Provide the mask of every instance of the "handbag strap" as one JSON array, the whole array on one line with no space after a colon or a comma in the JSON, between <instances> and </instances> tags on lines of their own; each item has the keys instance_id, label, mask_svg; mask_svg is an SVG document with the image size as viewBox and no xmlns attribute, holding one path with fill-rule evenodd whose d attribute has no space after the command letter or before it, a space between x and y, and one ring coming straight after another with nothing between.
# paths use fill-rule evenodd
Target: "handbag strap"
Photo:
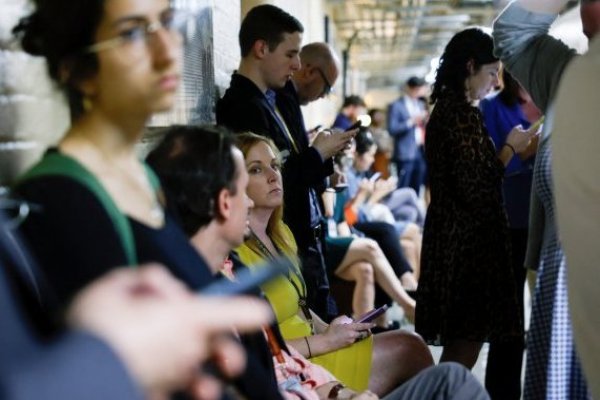
<instances>
[{"instance_id":1,"label":"handbag strap","mask_svg":"<svg viewBox=\"0 0 600 400\"><path fill-rule=\"evenodd\" d=\"M96 198L101 204L107 213L119 238L127 259L128 264L131 266L137 265L137 256L132 228L126 216L121 212L112 198L97 178L91 172L75 159L67 155L55 151L46 153L40 162L27 172L19 179L18 184L36 178L47 176L63 176L74 180L86 187ZM155 191L160 187L159 179L154 173L148 165L144 164L149 181Z\"/></svg>"}]
</instances>

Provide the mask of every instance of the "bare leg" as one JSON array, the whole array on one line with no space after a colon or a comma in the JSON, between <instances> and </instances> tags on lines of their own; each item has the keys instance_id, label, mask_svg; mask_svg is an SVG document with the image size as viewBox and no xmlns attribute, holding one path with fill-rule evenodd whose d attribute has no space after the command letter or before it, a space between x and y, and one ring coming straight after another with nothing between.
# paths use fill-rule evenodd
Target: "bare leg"
<instances>
[{"instance_id":1,"label":"bare leg","mask_svg":"<svg viewBox=\"0 0 600 400\"><path fill-rule=\"evenodd\" d=\"M407 316L410 320L414 320L415 302L406 292L385 256L376 242L370 239L362 238L358 238L353 240L340 267L336 272L336 276L345 262L352 263L360 261L365 261L372 265L375 279L378 285L395 301L403 308Z\"/></svg>"},{"instance_id":2,"label":"bare leg","mask_svg":"<svg viewBox=\"0 0 600 400\"><path fill-rule=\"evenodd\" d=\"M373 354L372 366L369 383L369 389L377 394L381 397L388 393L402 383L414 376L422 370L434 364L434 362L428 347L418 335L405 331L399 330L378 334L374 336Z\"/></svg>"},{"instance_id":3,"label":"bare leg","mask_svg":"<svg viewBox=\"0 0 600 400\"><path fill-rule=\"evenodd\" d=\"M458 362L471 370L477 361L483 343L464 340L459 339L448 342L444 347L440 360L440 362L451 361Z\"/></svg>"},{"instance_id":4,"label":"bare leg","mask_svg":"<svg viewBox=\"0 0 600 400\"><path fill-rule=\"evenodd\" d=\"M367 262L354 260L353 257L349 257L350 248L335 273L335 275L345 280L355 282L352 302L354 317L360 316L374 308L375 294L373 267ZM347 259L353 259L349 262Z\"/></svg>"},{"instance_id":5,"label":"bare leg","mask_svg":"<svg viewBox=\"0 0 600 400\"><path fill-rule=\"evenodd\" d=\"M422 242L422 237L419 226L411 223L407 226L400 239L400 243L409 264L413 270L414 277L418 281L420 274L420 258Z\"/></svg>"}]
</instances>

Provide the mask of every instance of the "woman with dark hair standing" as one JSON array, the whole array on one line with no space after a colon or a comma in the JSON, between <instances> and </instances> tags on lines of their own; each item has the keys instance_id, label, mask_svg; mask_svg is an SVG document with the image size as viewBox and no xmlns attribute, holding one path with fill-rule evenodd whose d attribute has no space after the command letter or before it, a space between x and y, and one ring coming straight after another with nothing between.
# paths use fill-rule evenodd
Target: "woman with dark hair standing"
<instances>
[{"instance_id":1,"label":"woman with dark hair standing","mask_svg":"<svg viewBox=\"0 0 600 400\"><path fill-rule=\"evenodd\" d=\"M502 203L501 182L505 166L515 154L524 150L534 134L516 127L510 133L504 146L497 152L484 127L482 115L474 103L486 96L498 83L499 60L493 55L492 37L477 27L458 32L447 45L441 58L430 101L435 105L428 126L426 144L426 157L430 173L431 202L427 213L424 231L420 281L417 296L416 329L428 343L444 346L441 361L457 361L471 369L476 361L483 342L501 340L522 334L513 275L510 263L510 240L505 212Z\"/></svg>"}]
</instances>

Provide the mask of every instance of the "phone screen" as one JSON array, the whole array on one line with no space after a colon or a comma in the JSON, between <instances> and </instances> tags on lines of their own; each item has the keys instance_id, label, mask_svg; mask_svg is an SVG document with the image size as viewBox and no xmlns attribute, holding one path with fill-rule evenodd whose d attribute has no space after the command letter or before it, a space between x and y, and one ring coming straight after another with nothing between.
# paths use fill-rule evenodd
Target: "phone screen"
<instances>
[{"instance_id":1,"label":"phone screen","mask_svg":"<svg viewBox=\"0 0 600 400\"><path fill-rule=\"evenodd\" d=\"M382 173L376 172L368 179L372 182L373 182L377 181L380 178L381 174Z\"/></svg>"},{"instance_id":2,"label":"phone screen","mask_svg":"<svg viewBox=\"0 0 600 400\"><path fill-rule=\"evenodd\" d=\"M388 306L384 304L383 306L372 310L361 316L354 321L354 322L359 323L363 323L370 322L378 317L384 313L388 308Z\"/></svg>"},{"instance_id":3,"label":"phone screen","mask_svg":"<svg viewBox=\"0 0 600 400\"><path fill-rule=\"evenodd\" d=\"M546 117L542 116L532 125L531 124L530 130L532 130L537 131L542 124L543 124L545 118Z\"/></svg>"},{"instance_id":4,"label":"phone screen","mask_svg":"<svg viewBox=\"0 0 600 400\"><path fill-rule=\"evenodd\" d=\"M350 131L361 127L362 125L362 121L360 120L358 120L348 128L344 131Z\"/></svg>"}]
</instances>

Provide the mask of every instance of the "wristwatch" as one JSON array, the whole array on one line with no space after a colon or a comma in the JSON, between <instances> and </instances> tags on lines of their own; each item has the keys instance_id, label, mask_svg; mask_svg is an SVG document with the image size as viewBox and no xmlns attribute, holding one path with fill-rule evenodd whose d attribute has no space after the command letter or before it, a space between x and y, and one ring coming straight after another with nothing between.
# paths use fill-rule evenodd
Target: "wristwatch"
<instances>
[{"instance_id":1,"label":"wristwatch","mask_svg":"<svg viewBox=\"0 0 600 400\"><path fill-rule=\"evenodd\" d=\"M328 399L337 399L339 394L346 386L340 383L337 383L337 384L333 386L329 392L328 397Z\"/></svg>"}]
</instances>

